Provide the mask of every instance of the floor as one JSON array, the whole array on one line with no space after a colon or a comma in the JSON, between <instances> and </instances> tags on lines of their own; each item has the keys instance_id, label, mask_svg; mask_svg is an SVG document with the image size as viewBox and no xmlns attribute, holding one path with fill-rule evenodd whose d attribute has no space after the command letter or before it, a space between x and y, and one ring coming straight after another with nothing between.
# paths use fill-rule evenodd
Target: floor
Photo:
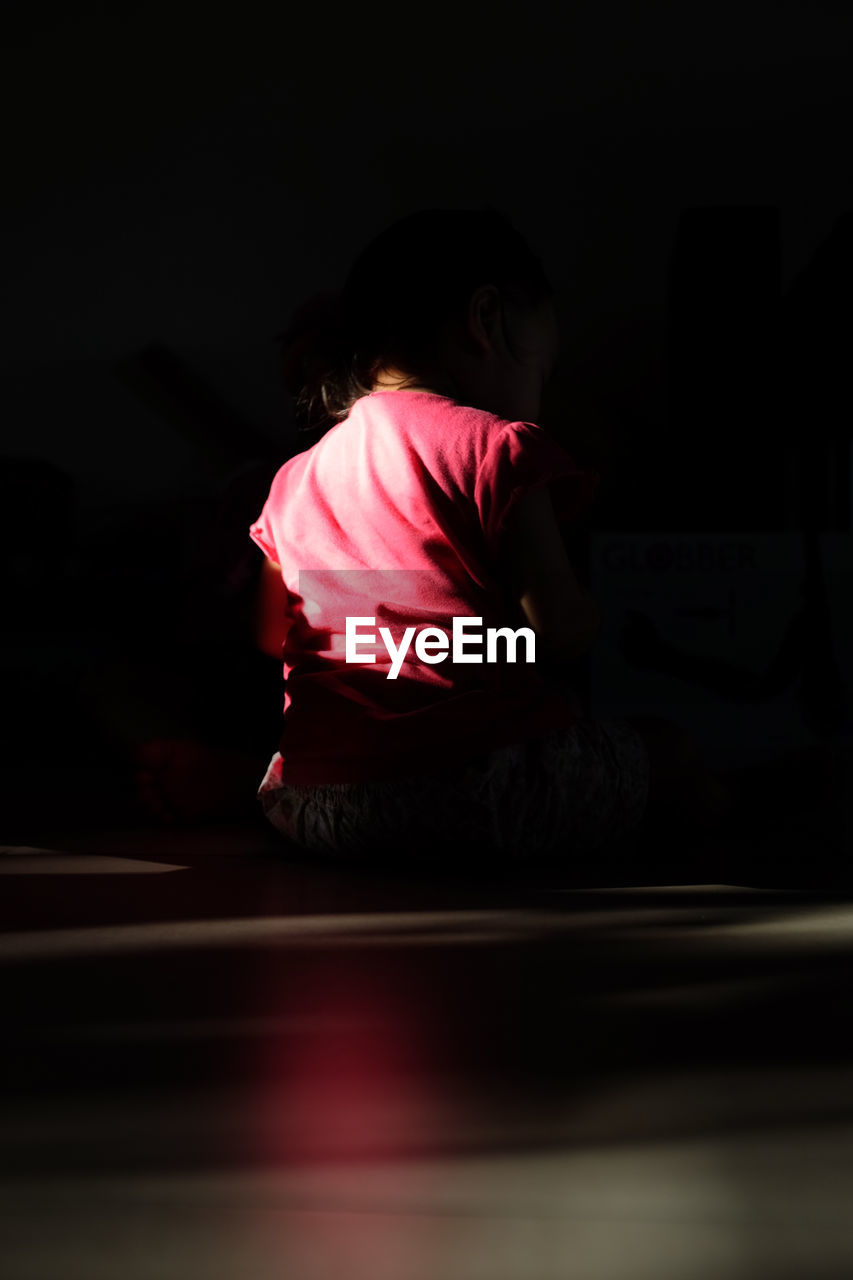
<instances>
[{"instance_id":1,"label":"floor","mask_svg":"<svg viewBox=\"0 0 853 1280\"><path fill-rule=\"evenodd\" d=\"M635 873L580 885L557 871L495 874L322 866L297 860L261 821L168 830L142 825L40 831L34 819L32 836L0 847L4 1027L0 1252L4 1280L272 1280L422 1280L554 1278L680 1280L842 1277L853 1273L853 1076L849 1028L853 953L853 905L847 892L774 886L772 861L737 877L737 849L686 861L684 876ZM728 867L716 883L706 867Z\"/></svg>"}]
</instances>

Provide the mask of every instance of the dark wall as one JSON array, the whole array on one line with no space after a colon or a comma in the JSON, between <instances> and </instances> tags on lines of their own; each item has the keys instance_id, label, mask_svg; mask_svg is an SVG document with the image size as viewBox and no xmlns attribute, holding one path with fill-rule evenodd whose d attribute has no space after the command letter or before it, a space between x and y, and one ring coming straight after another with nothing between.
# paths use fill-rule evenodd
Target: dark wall
<instances>
[{"instance_id":1,"label":"dark wall","mask_svg":"<svg viewBox=\"0 0 853 1280\"><path fill-rule=\"evenodd\" d=\"M388 5L338 7L241 5L238 10L135 4L13 11L4 76L12 230L5 337L6 453L44 455L73 474L83 508L203 491L233 464L242 447L205 447L191 413L125 367L149 343L163 344L247 425L246 453L289 446L289 408L279 388L273 339L289 309L306 294L337 282L356 247L388 216L423 204L493 202L505 208L540 248L561 290L568 356L559 406L576 437L610 431L605 455L625 431L654 433L667 411L666 354L668 267L681 210L692 205L777 205L781 287L804 266L851 198L847 146L851 17L843 4L545 4L526 5L438 6L415 12Z\"/></svg>"}]
</instances>

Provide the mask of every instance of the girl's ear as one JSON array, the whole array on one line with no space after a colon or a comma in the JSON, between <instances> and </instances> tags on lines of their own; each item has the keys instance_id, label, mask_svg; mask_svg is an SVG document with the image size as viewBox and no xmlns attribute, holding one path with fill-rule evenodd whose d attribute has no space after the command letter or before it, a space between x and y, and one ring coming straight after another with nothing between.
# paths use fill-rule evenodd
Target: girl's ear
<instances>
[{"instance_id":1,"label":"girl's ear","mask_svg":"<svg viewBox=\"0 0 853 1280\"><path fill-rule=\"evenodd\" d=\"M502 316L502 304L499 290L493 285L478 286L471 296L468 308L468 333L477 347L485 356L497 350L503 345Z\"/></svg>"}]
</instances>

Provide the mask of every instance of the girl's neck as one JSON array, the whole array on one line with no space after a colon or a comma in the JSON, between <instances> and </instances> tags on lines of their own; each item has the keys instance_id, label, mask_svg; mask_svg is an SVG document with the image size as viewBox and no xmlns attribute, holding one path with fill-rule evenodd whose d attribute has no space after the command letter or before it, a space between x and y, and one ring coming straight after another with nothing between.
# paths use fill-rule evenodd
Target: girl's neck
<instances>
[{"instance_id":1,"label":"girl's neck","mask_svg":"<svg viewBox=\"0 0 853 1280\"><path fill-rule=\"evenodd\" d=\"M415 379L396 368L388 368L381 371L372 385L371 392L386 391L408 391L423 392L449 398L454 398L454 390L446 379L439 377L423 381Z\"/></svg>"}]
</instances>

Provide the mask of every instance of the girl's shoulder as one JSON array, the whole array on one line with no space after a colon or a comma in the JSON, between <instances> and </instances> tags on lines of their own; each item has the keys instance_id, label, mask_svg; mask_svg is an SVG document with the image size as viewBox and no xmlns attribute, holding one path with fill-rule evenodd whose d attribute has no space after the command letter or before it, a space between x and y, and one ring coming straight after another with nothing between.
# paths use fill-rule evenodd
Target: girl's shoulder
<instances>
[{"instance_id":1,"label":"girl's shoulder","mask_svg":"<svg viewBox=\"0 0 853 1280\"><path fill-rule=\"evenodd\" d=\"M384 429L422 443L425 448L441 451L450 444L474 441L487 445L507 431L512 431L517 425L487 410L439 394L413 391L383 391L370 395L357 403L358 419L371 432L378 435Z\"/></svg>"}]
</instances>

